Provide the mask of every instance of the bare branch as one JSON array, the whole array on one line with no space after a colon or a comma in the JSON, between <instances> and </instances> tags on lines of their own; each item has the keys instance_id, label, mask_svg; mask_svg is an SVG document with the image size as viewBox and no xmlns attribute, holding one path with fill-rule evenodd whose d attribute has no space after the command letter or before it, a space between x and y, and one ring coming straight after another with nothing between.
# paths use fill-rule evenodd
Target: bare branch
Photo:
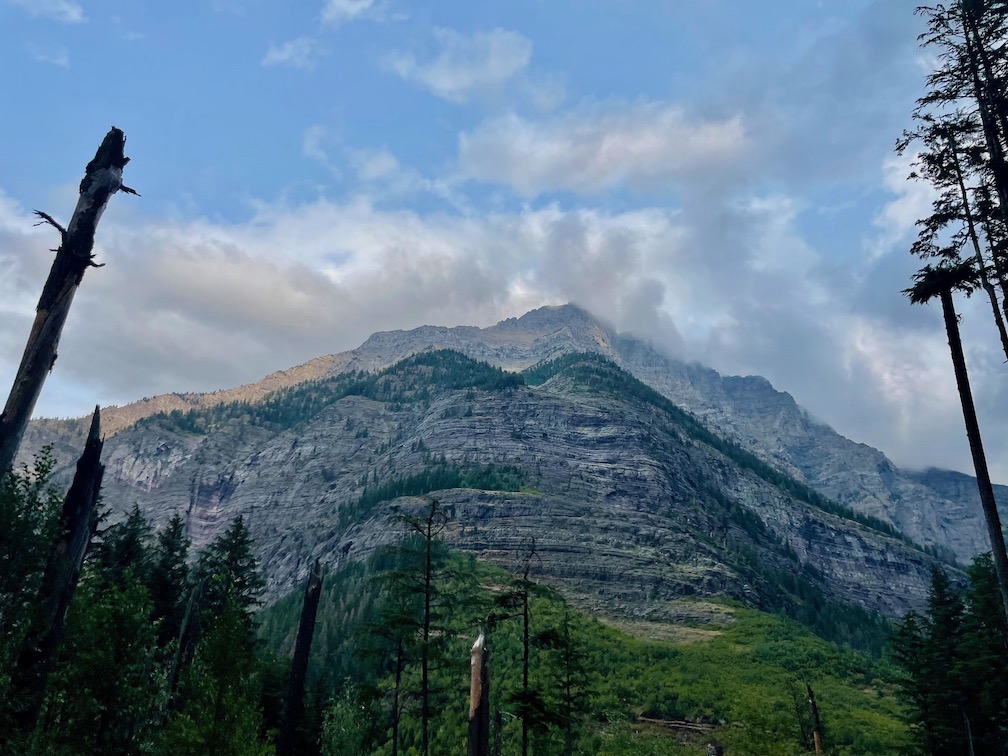
<instances>
[{"instance_id":1,"label":"bare branch","mask_svg":"<svg viewBox=\"0 0 1008 756\"><path fill-rule=\"evenodd\" d=\"M33 225L40 226L47 223L57 229L60 233L62 238L66 238L66 229L61 225L49 214L35 209L34 214L41 219Z\"/></svg>"}]
</instances>

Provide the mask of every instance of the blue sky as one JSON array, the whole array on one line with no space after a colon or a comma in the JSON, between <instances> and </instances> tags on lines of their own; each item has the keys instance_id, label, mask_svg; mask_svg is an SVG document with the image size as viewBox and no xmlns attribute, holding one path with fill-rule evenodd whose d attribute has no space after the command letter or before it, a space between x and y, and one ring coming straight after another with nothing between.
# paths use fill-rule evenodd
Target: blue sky
<instances>
[{"instance_id":1,"label":"blue sky","mask_svg":"<svg viewBox=\"0 0 1008 756\"><path fill-rule=\"evenodd\" d=\"M916 266L906 251L930 199L925 188L905 182L909 164L891 151L922 88L928 57L915 47L920 24L910 3L717 0L693 3L634 0L404 3L393 0L195 0L181 5L64 0L0 0L0 84L6 117L0 120L0 386L13 375L55 239L29 217L35 207L66 219L85 164L112 123L128 134L126 179L143 197L115 196L100 226L97 252L107 266L87 273L39 412L77 416L95 403L120 403L166 391L209 390L246 382L321 354L353 348L374 331L432 323L488 325L540 305L576 301L615 325L726 373L760 373L840 432L883 449L902 465L970 468L941 321L936 308L911 308L900 294ZM1002 480L1008 480L1005 369L981 302L963 302L963 323L990 455Z\"/></svg>"}]
</instances>

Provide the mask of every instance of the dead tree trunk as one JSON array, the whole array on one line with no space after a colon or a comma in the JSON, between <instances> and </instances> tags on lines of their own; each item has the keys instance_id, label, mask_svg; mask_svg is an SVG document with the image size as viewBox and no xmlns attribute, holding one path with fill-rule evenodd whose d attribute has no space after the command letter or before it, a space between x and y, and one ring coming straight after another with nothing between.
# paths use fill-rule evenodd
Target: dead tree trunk
<instances>
[{"instance_id":1,"label":"dead tree trunk","mask_svg":"<svg viewBox=\"0 0 1008 756\"><path fill-rule=\"evenodd\" d=\"M195 653L195 648L201 632L201 616L206 580L204 576L193 586L180 627L177 646L169 672L168 679L167 699L164 714L164 718L171 716L176 710L178 704L176 697L182 669L191 661Z\"/></svg>"},{"instance_id":2,"label":"dead tree trunk","mask_svg":"<svg viewBox=\"0 0 1008 756\"><path fill-rule=\"evenodd\" d=\"M137 193L122 184L123 169L129 159L123 155L125 138L122 131L113 127L105 137L94 158L87 164L85 176L80 185L80 196L69 225L66 230L48 214L36 210L39 220L55 227L61 233L61 243L36 309L36 315L21 362L5 407L0 416L0 476L12 468L16 452L45 380L56 360L58 343L75 293L88 267L97 267L92 253L97 225L110 197L117 191Z\"/></svg>"},{"instance_id":3,"label":"dead tree trunk","mask_svg":"<svg viewBox=\"0 0 1008 756\"><path fill-rule=\"evenodd\" d=\"M471 680L467 756L489 756L490 707L489 702L489 692L490 688L488 668L489 651L485 648L485 634L481 631L471 650Z\"/></svg>"},{"instance_id":4,"label":"dead tree trunk","mask_svg":"<svg viewBox=\"0 0 1008 756\"><path fill-rule=\"evenodd\" d=\"M288 756L294 752L296 736L296 729L303 712L304 690L309 658L323 582L323 575L320 562L316 559L307 583L298 634L296 640L291 675L285 705L284 715L276 751L277 756Z\"/></svg>"},{"instance_id":5,"label":"dead tree trunk","mask_svg":"<svg viewBox=\"0 0 1008 756\"><path fill-rule=\"evenodd\" d=\"M808 702L811 708L813 719L813 737L816 756L822 756L823 752L822 731L822 727L814 692L810 684L807 683Z\"/></svg>"},{"instance_id":6,"label":"dead tree trunk","mask_svg":"<svg viewBox=\"0 0 1008 756\"><path fill-rule=\"evenodd\" d=\"M30 732L37 724L52 661L63 635L65 614L75 592L85 555L98 524L97 504L104 468L100 460L103 443L100 437L100 416L96 406L84 451L78 462L75 477L63 505L60 522L61 529L50 555L39 591L38 610L21 650L13 676L13 699L19 702L17 724L23 732Z\"/></svg>"}]
</instances>

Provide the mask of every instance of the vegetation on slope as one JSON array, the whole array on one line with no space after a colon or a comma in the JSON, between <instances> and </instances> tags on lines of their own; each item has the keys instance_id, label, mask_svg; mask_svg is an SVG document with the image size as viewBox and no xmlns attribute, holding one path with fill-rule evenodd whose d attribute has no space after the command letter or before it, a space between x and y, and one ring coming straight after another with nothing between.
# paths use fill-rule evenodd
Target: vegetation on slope
<instances>
[{"instance_id":1,"label":"vegetation on slope","mask_svg":"<svg viewBox=\"0 0 1008 756\"><path fill-rule=\"evenodd\" d=\"M292 428L314 417L328 407L348 396L359 396L389 404L394 411L403 403L424 402L443 392L464 389L499 391L524 385L521 375L504 371L487 363L473 360L453 350L431 350L406 358L385 369L373 374L358 371L302 383L272 392L259 401L238 401L184 412L179 410L152 415L137 423L137 427L158 427L203 435L236 421L259 425L276 432Z\"/></svg>"},{"instance_id":2,"label":"vegetation on slope","mask_svg":"<svg viewBox=\"0 0 1008 756\"><path fill-rule=\"evenodd\" d=\"M566 728L574 730L577 752L614 754L695 753L706 739L719 738L732 753L791 754L810 750L810 725L804 685L811 683L820 702L830 753L891 753L908 742L892 686L885 681L892 670L884 663L819 638L789 620L727 604L734 620L702 642L679 644L631 636L571 609L557 594L542 586L532 587L530 677L541 710L533 731L534 753L563 753ZM520 579L501 570L442 552L439 558L438 613L439 650L431 684L438 700L432 728L445 752L464 749L467 702L468 649L481 622L498 613L489 630L494 704L499 712L503 753L516 753L520 733L522 633L520 616L500 609ZM390 753L393 636L380 634L395 604L396 585L388 576L403 569L403 560L386 552L365 565L355 565L327 578L310 675L322 689L351 691L364 718L379 725L368 732L368 753ZM261 613L261 635L269 646L283 655L292 645L301 599L295 593ZM405 701L400 727L401 746L407 752L419 742L416 656L403 669L400 700ZM686 721L708 727L708 734L693 736L691 748L678 745L675 726ZM564 717L564 680L569 675L575 682L570 717ZM666 722L671 728L646 724L641 718Z\"/></svg>"},{"instance_id":3,"label":"vegetation on slope","mask_svg":"<svg viewBox=\"0 0 1008 756\"><path fill-rule=\"evenodd\" d=\"M795 499L837 516L853 521L888 536L901 540L914 548L932 553L932 551L913 542L891 525L877 518L857 512L825 497L804 484L781 472L737 444L710 431L701 421L657 391L600 355L581 353L570 353L534 366L523 373L528 385L542 385L552 378L561 374L594 391L603 392L628 400L652 406L666 414L688 437L720 452L740 467L750 471Z\"/></svg>"}]
</instances>

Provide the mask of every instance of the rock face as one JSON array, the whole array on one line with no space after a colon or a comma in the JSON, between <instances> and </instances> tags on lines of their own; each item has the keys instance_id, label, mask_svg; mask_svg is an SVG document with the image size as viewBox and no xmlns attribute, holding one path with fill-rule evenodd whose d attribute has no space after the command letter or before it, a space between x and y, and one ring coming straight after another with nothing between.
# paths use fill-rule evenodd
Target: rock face
<instances>
[{"instance_id":1,"label":"rock face","mask_svg":"<svg viewBox=\"0 0 1008 756\"><path fill-rule=\"evenodd\" d=\"M583 310L572 305L540 308L517 319L508 319L490 328L425 328L376 334L353 354L361 367L386 366L399 357L428 348L447 347L514 371L568 351L600 353L702 420L709 428L753 451L771 464L839 503L887 522L918 543L939 548L964 563L989 549L975 478L947 471L910 472L898 469L881 451L844 437L810 417L789 394L775 390L767 380L759 376L725 377L710 369L661 355L640 340L616 334ZM1008 487L998 486L999 502L1008 497Z\"/></svg>"},{"instance_id":2,"label":"rock face","mask_svg":"<svg viewBox=\"0 0 1008 756\"><path fill-rule=\"evenodd\" d=\"M273 385L288 387L268 400L232 404L199 397L191 414L153 415L117 433L106 441L104 502L118 512L139 504L156 526L178 511L186 516L195 549L209 543L239 513L249 525L273 597L293 587L316 557L331 565L343 558L361 558L402 534L401 516L424 508L423 497L367 495L441 470L489 480L503 476L521 485L471 484L426 488L452 515L446 538L457 547L507 566L534 537L543 576L563 586L590 609L654 619L682 617L682 597L727 596L771 610L807 590L894 616L923 603L933 559L905 541L832 512L741 449L723 443L662 396L611 363L588 357L571 360L525 385L451 352L421 355L364 380L352 370L374 370L425 349L449 347L514 369L559 355L591 350L654 377L662 361L651 352L652 368L634 353L648 354L639 343L616 338L582 311L570 307L540 310L489 329L425 329L376 335L358 350L323 362L328 368L309 381L272 376ZM74 436L84 433L77 422L46 421L33 427L28 447L50 440L67 466L73 461ZM736 381L719 379L725 400L698 408L743 407ZM737 379L755 386L788 410L794 403L759 379ZM715 383L716 374L682 365L682 371ZM668 379L663 394L699 385Z\"/></svg>"},{"instance_id":3,"label":"rock face","mask_svg":"<svg viewBox=\"0 0 1008 756\"><path fill-rule=\"evenodd\" d=\"M428 327L375 334L356 350L317 359L249 386L202 395L178 394L149 399L102 414L108 432L104 502L118 513L138 504L157 525L176 511L186 515L195 548L208 544L240 512L249 522L273 597L293 586L316 557L327 563L363 557L400 534L399 517L424 506L423 498L399 497L362 505L362 493L436 469L518 471L520 491L457 487L432 492L453 515L446 535L455 546L506 565L534 536L544 576L562 584L589 608L656 619L682 616L682 597L724 595L773 609L781 575L793 574L831 598L896 615L923 604L932 559L906 542L818 506L697 431L659 401L663 396L696 417L711 431L846 508L889 524L907 537L966 561L987 548L974 478L946 471L900 471L878 450L849 440L810 418L792 399L759 377L729 377L661 355L639 340L618 335L574 305L542 308L485 329ZM439 380L441 368L417 365L386 370L384 394L354 383L354 374L380 372L412 355L444 348L513 372L574 352L598 354L623 370L599 362L573 363L540 385L504 388ZM20 459L49 442L67 475L87 428L83 421L33 421ZM662 395L648 398L631 375Z\"/></svg>"}]
</instances>

